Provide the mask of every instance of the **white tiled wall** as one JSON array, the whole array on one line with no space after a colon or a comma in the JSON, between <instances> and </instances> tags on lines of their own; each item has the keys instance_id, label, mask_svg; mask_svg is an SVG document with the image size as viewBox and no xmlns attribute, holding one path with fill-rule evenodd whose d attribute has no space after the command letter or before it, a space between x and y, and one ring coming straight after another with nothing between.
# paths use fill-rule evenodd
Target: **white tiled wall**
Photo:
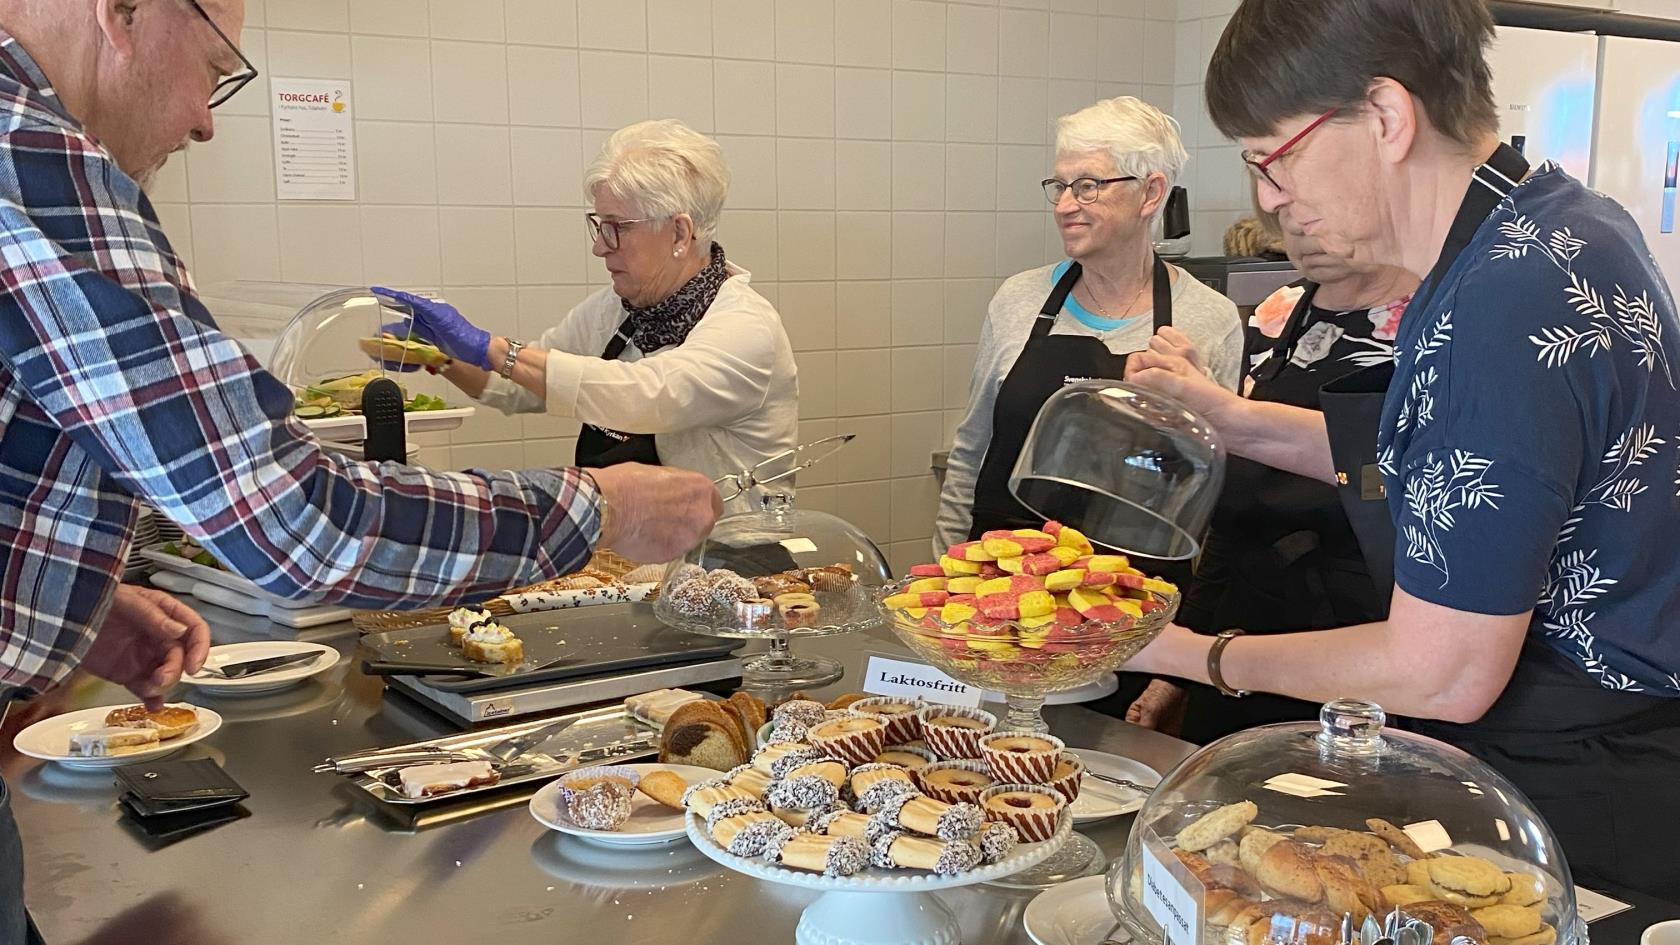
<instances>
[{"instance_id":1,"label":"white tiled wall","mask_svg":"<svg viewBox=\"0 0 1680 945\"><path fill-rule=\"evenodd\" d=\"M1203 87L1207 64L1238 0L1177 0L1177 21L1174 28L1175 87L1172 112L1181 122L1184 143L1192 158L1187 183L1192 211L1192 252L1201 255L1222 254L1224 230L1239 218L1253 213L1250 178L1240 163L1238 146L1215 129L1206 111Z\"/></svg>"},{"instance_id":2,"label":"white tiled wall","mask_svg":"<svg viewBox=\"0 0 1680 945\"><path fill-rule=\"evenodd\" d=\"M160 213L202 284L234 279L391 283L443 292L491 331L532 338L605 279L583 236L580 172L609 130L643 118L675 116L719 137L736 177L719 239L782 312L800 365L803 437L855 431L857 442L802 481L802 505L841 513L866 527L900 566L924 557L937 493L928 463L959 419L984 306L1001 278L1060 255L1036 181L1048 170L1051 119L1102 96L1132 93L1169 108L1197 75L1174 75L1176 53L1201 62L1200 15L1176 24L1173 0L363 0L253 0L243 45L265 74L353 80L360 199L353 203L276 203L264 81L217 112L217 139L171 164L154 189ZM570 420L482 413L453 434L427 437L423 459L442 467L552 465L569 462L578 425Z\"/></svg>"}]
</instances>

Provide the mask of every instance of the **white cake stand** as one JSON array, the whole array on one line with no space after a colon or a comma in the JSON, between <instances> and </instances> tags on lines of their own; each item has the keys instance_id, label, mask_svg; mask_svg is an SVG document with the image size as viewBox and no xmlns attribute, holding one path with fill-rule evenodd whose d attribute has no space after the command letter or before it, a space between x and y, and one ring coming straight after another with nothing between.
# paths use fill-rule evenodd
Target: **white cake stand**
<instances>
[{"instance_id":1,"label":"white cake stand","mask_svg":"<svg viewBox=\"0 0 1680 945\"><path fill-rule=\"evenodd\" d=\"M1048 841L1018 846L1008 859L965 873L943 877L926 871L891 871L872 868L852 877L834 877L783 867L763 860L738 857L726 851L708 835L704 819L688 814L687 833L697 849L710 858L738 872L766 881L822 891L823 895L805 909L796 930L796 945L959 945L961 934L956 915L930 892L994 880L1033 866L1056 852L1071 834L1071 817L1065 813L1056 831Z\"/></svg>"}]
</instances>

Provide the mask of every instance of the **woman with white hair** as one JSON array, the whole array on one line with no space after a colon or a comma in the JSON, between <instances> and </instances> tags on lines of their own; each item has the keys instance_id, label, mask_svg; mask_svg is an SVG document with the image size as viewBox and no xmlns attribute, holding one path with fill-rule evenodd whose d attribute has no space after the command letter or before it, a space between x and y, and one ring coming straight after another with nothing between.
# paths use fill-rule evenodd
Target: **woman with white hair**
<instances>
[{"instance_id":1,"label":"woman with white hair","mask_svg":"<svg viewBox=\"0 0 1680 945\"><path fill-rule=\"evenodd\" d=\"M445 303L387 289L374 290L409 304L414 309L414 333L436 344L453 361L438 372L474 399L508 413L542 411L583 421L575 455L578 466L601 467L628 462L677 466L716 477L740 471L797 444L797 370L789 341L775 308L750 286L750 272L729 261L714 236L730 179L719 144L674 119L633 124L610 135L582 181L595 211L586 215L595 255L604 262L612 284L588 296L532 344L490 335ZM735 500L736 509L747 508L751 494Z\"/></svg>"},{"instance_id":2,"label":"woman with white hair","mask_svg":"<svg viewBox=\"0 0 1680 945\"><path fill-rule=\"evenodd\" d=\"M1035 517L1009 492L1008 479L1028 431L1042 404L1066 383L1089 378L1122 379L1128 354L1149 349L1151 337L1161 328L1204 364L1218 384L1235 391L1241 371L1243 330L1234 305L1180 269L1162 262L1153 252L1154 224L1188 158L1172 118L1132 96L1100 101L1058 121L1055 176L1040 182L1053 208L1068 259L1010 277L990 302L979 344L967 412L953 440L935 528L936 549L980 536L986 530L1032 526Z\"/></svg>"}]
</instances>

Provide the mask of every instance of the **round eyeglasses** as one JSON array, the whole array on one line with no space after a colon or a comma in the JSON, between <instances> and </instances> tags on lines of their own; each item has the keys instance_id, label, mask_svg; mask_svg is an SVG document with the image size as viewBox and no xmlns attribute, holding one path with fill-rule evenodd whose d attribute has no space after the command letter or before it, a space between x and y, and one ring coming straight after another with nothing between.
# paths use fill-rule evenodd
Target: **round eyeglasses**
<instances>
[{"instance_id":1,"label":"round eyeglasses","mask_svg":"<svg viewBox=\"0 0 1680 945\"><path fill-rule=\"evenodd\" d=\"M1082 204L1090 204L1097 200L1103 187L1108 184L1140 180L1138 176L1122 176L1102 179L1088 177L1080 177L1068 183L1055 178L1044 179L1041 184L1046 197L1052 205L1058 204L1063 194L1071 190L1076 201Z\"/></svg>"}]
</instances>

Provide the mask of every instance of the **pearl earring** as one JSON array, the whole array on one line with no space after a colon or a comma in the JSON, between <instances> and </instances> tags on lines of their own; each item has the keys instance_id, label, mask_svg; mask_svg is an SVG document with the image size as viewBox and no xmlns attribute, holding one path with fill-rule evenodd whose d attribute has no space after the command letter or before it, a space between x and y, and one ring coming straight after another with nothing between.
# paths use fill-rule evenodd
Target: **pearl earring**
<instances>
[{"instance_id":1,"label":"pearl earring","mask_svg":"<svg viewBox=\"0 0 1680 945\"><path fill-rule=\"evenodd\" d=\"M680 250L673 250L672 257L677 259L681 254Z\"/></svg>"}]
</instances>

